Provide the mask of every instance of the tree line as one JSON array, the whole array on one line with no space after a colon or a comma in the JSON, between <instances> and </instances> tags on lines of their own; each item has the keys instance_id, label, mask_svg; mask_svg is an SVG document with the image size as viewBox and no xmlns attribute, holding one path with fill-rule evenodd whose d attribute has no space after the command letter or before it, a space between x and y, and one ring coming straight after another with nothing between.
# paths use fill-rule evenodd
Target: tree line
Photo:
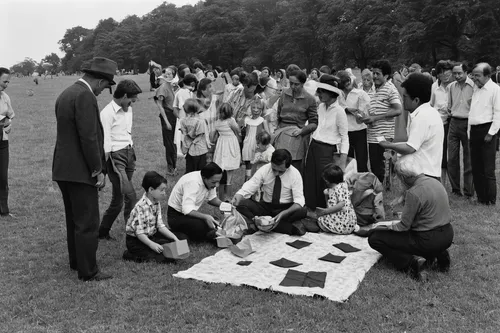
<instances>
[{"instance_id":1,"label":"tree line","mask_svg":"<svg viewBox=\"0 0 500 333\"><path fill-rule=\"evenodd\" d=\"M500 64L500 1L496 0L206 0L197 4L180 7L165 2L144 16L130 15L120 22L110 18L101 20L93 30L79 26L68 29L59 44L65 55L61 60L60 70L71 73L79 70L83 62L95 56L103 56L116 60L120 68L145 72L149 59L164 65L187 63L191 64L197 60L226 68L241 66L245 68L268 66L272 68L282 68L291 63L310 69L325 64L336 68L355 67L365 68L374 60L385 57L395 65L416 63L432 68L439 59L464 60L470 62L487 61L493 64Z\"/></svg>"}]
</instances>

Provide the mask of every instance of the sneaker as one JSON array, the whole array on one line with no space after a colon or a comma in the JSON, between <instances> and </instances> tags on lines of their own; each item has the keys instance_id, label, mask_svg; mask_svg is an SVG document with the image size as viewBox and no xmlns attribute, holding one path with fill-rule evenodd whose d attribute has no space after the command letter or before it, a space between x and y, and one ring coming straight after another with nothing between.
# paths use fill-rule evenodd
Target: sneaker
<instances>
[{"instance_id":1,"label":"sneaker","mask_svg":"<svg viewBox=\"0 0 500 333\"><path fill-rule=\"evenodd\" d=\"M442 272L448 272L450 268L451 261L450 256L448 250L445 250L438 255L436 259L437 259L437 266L439 271Z\"/></svg>"}]
</instances>

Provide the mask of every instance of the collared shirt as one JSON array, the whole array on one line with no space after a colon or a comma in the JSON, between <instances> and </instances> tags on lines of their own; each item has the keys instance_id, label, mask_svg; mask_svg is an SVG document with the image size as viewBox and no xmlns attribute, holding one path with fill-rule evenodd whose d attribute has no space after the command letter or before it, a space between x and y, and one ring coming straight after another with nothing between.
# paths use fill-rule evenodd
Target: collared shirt
<instances>
[{"instance_id":1,"label":"collared shirt","mask_svg":"<svg viewBox=\"0 0 500 333\"><path fill-rule=\"evenodd\" d=\"M449 84L448 86L438 85L438 80L432 84L431 90L431 94L430 105L436 109L439 113L441 117L443 124L447 124L449 115L448 110Z\"/></svg>"},{"instance_id":2,"label":"collared shirt","mask_svg":"<svg viewBox=\"0 0 500 333\"><path fill-rule=\"evenodd\" d=\"M132 236L137 237L137 235L144 234L149 237L154 235L160 228L166 227L163 221L161 211L161 205L158 203L153 203L147 196L145 192L141 199L136 203L126 224L126 234Z\"/></svg>"},{"instance_id":3,"label":"collared shirt","mask_svg":"<svg viewBox=\"0 0 500 333\"><path fill-rule=\"evenodd\" d=\"M468 76L463 86L456 82L452 82L449 86L448 111L452 117L467 119L469 116L470 109L473 92L474 84L472 80Z\"/></svg>"},{"instance_id":4,"label":"collared shirt","mask_svg":"<svg viewBox=\"0 0 500 333\"><path fill-rule=\"evenodd\" d=\"M362 116L367 116L370 106L370 99L369 95L365 91L361 89L354 88L345 96L339 96L339 102L342 108L352 108L357 109ZM362 130L367 128L366 123L358 122L356 116L350 113L351 112L346 112L347 116L348 130L349 132Z\"/></svg>"},{"instance_id":5,"label":"collared shirt","mask_svg":"<svg viewBox=\"0 0 500 333\"><path fill-rule=\"evenodd\" d=\"M161 101L163 109L167 112L173 112L173 105L175 96L173 88L170 82L169 82L162 80L163 81L159 88L156 91L155 96L156 98L163 97L163 100Z\"/></svg>"},{"instance_id":6,"label":"collared shirt","mask_svg":"<svg viewBox=\"0 0 500 333\"><path fill-rule=\"evenodd\" d=\"M133 144L131 133L132 131L132 122L133 114L131 105L128 107L128 111L126 112L113 100L101 111L100 116L104 132L104 150L106 153L115 152Z\"/></svg>"},{"instance_id":7,"label":"collared shirt","mask_svg":"<svg viewBox=\"0 0 500 333\"><path fill-rule=\"evenodd\" d=\"M263 166L255 173L251 179L244 183L241 189L237 193L248 199L249 198L260 190L262 191L262 198L264 202L271 203L276 176L273 172L271 163L270 163ZM280 177L281 179L281 191L280 204L295 203L299 204L302 208L305 204L305 200L303 192L303 186L302 177L299 171L291 165Z\"/></svg>"},{"instance_id":8,"label":"collared shirt","mask_svg":"<svg viewBox=\"0 0 500 333\"><path fill-rule=\"evenodd\" d=\"M321 103L318 108L318 128L313 132L312 137L314 140L331 145L338 145L340 146L337 152L341 153L348 154L349 148L348 129L347 116L344 110L340 105L338 101L336 101L327 108L325 103Z\"/></svg>"},{"instance_id":9,"label":"collared shirt","mask_svg":"<svg viewBox=\"0 0 500 333\"><path fill-rule=\"evenodd\" d=\"M179 117L177 118L181 119L185 117L186 115L183 106L186 100L191 98L195 98L193 92L186 88L180 88L175 94L173 105L174 108L178 108L179 110Z\"/></svg>"},{"instance_id":10,"label":"collared shirt","mask_svg":"<svg viewBox=\"0 0 500 333\"><path fill-rule=\"evenodd\" d=\"M93 93L92 89L89 83L82 78L81 77L78 81L82 82L87 86L89 90Z\"/></svg>"},{"instance_id":11,"label":"collared shirt","mask_svg":"<svg viewBox=\"0 0 500 333\"><path fill-rule=\"evenodd\" d=\"M412 187L406 191L405 202L400 222L393 224L392 229L396 231L428 231L449 224L451 220L451 212L447 192L441 183L436 179L420 175L415 181Z\"/></svg>"},{"instance_id":12,"label":"collared shirt","mask_svg":"<svg viewBox=\"0 0 500 333\"><path fill-rule=\"evenodd\" d=\"M498 131L500 127L500 86L496 85L490 78L483 87L479 89L476 85L474 88L469 116L469 125L477 125L492 122L491 126L488 132L491 135L495 135Z\"/></svg>"},{"instance_id":13,"label":"collared shirt","mask_svg":"<svg viewBox=\"0 0 500 333\"><path fill-rule=\"evenodd\" d=\"M399 93L394 84L388 81L380 87L376 89L374 93L368 96L371 96L369 114L372 116L383 115L387 113L393 104L401 105ZM377 138L378 136L382 136L388 139L394 138L395 121L394 118L386 118L374 122L367 127L367 143L378 143Z\"/></svg>"},{"instance_id":14,"label":"collared shirt","mask_svg":"<svg viewBox=\"0 0 500 333\"><path fill-rule=\"evenodd\" d=\"M413 154L418 158L423 169L423 173L432 176L437 177L441 177L441 164L443 151L444 129L441 119L437 110L428 103L424 103L415 110L410 115L407 144L417 151Z\"/></svg>"},{"instance_id":15,"label":"collared shirt","mask_svg":"<svg viewBox=\"0 0 500 333\"><path fill-rule=\"evenodd\" d=\"M200 171L195 171L184 175L178 181L172 190L168 201L168 205L178 211L186 215L193 211L198 210L204 202L209 201L217 197L215 188L210 190L205 187Z\"/></svg>"},{"instance_id":16,"label":"collared shirt","mask_svg":"<svg viewBox=\"0 0 500 333\"><path fill-rule=\"evenodd\" d=\"M3 125L4 123L4 119L6 118L10 118L10 119L14 118L15 114L13 109L11 103L10 97L3 91L1 91L0 94L0 121ZM3 133L2 140L4 141L8 140L8 135L4 130Z\"/></svg>"},{"instance_id":17,"label":"collared shirt","mask_svg":"<svg viewBox=\"0 0 500 333\"><path fill-rule=\"evenodd\" d=\"M198 114L193 116L188 116L180 121L180 129L183 134L182 142L183 146L183 154L188 154L191 156L199 156L208 153L208 147L206 137L206 125L204 120Z\"/></svg>"},{"instance_id":18,"label":"collared shirt","mask_svg":"<svg viewBox=\"0 0 500 333\"><path fill-rule=\"evenodd\" d=\"M309 124L318 123L317 112L317 106L315 98L303 89L300 94L293 96L292 88L288 88L281 96L278 105L278 119L281 127L293 125L303 128L307 121Z\"/></svg>"}]
</instances>

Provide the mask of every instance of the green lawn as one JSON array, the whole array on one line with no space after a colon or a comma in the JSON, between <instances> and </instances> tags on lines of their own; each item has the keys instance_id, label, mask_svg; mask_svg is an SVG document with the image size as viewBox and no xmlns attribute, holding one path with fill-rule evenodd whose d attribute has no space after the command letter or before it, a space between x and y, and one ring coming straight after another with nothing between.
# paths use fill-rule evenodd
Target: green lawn
<instances>
[{"instance_id":1,"label":"green lawn","mask_svg":"<svg viewBox=\"0 0 500 333\"><path fill-rule=\"evenodd\" d=\"M78 280L75 272L68 268L63 203L58 188L51 182L51 166L55 135L54 103L59 93L78 78L74 76L42 80L36 87L30 78L13 78L6 92L10 95L17 115L10 137L10 209L18 218L0 220L1 233L0 288L0 332L500 332L500 255L499 208L480 206L460 198L450 197L455 231L455 241L451 248L452 266L449 274L430 272L430 282L418 283L392 269L382 260L369 271L357 290L346 303L341 304L318 298L299 297L242 287L172 278L172 273L189 268L218 250L212 244L191 245L192 255L184 261L171 265L137 264L120 260L125 247L123 216L115 224L111 235L118 237L118 242L101 242L97 255L101 270L114 274L114 279L101 282L84 283ZM148 91L134 107L134 126L133 133L137 158L137 170L134 176L134 182L138 195L142 195L140 183L145 172L152 169L165 174L166 166L158 116ZM100 207L102 213L109 203L111 190L109 182L101 194ZM146 75L133 77L146 92L149 85ZM98 99L101 108L110 101L111 96L106 91ZM27 96L26 89L34 89L34 96ZM242 169L236 181L241 184L243 176ZM169 177L169 188L176 179ZM184 161L180 159L180 172L184 167Z\"/></svg>"}]
</instances>

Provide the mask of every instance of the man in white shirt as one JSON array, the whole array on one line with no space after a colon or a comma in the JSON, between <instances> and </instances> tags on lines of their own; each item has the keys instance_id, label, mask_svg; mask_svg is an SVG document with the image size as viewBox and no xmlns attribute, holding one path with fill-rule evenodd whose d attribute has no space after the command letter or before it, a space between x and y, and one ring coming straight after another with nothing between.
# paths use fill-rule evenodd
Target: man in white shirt
<instances>
[{"instance_id":1,"label":"man in white shirt","mask_svg":"<svg viewBox=\"0 0 500 333\"><path fill-rule=\"evenodd\" d=\"M497 133L500 127L500 87L491 80L492 70L489 64L485 63L478 63L472 72L472 79L476 85L473 92L469 116L471 160L473 180L479 203L487 205L496 204L496 188L495 165Z\"/></svg>"},{"instance_id":2,"label":"man in white shirt","mask_svg":"<svg viewBox=\"0 0 500 333\"><path fill-rule=\"evenodd\" d=\"M215 231L217 223L213 216L199 212L199 208L206 202L211 205L219 208L222 202L217 196L216 191L222 177L222 170L216 163L212 162L206 165L199 171L194 171L186 174L179 179L172 190L168 201L167 218L172 231L182 233L188 236L190 240L198 241L209 240L215 238Z\"/></svg>"},{"instance_id":3,"label":"man in white shirt","mask_svg":"<svg viewBox=\"0 0 500 333\"><path fill-rule=\"evenodd\" d=\"M384 149L391 149L402 155L414 154L419 161L422 167L422 173L433 178L439 179L441 174L441 160L443 149L444 130L441 119L437 110L430 106L429 102L431 93L432 80L423 74L419 73L409 74L407 79L402 83L404 108L410 112L408 136L408 141L404 142L392 143L387 141L383 141L379 143Z\"/></svg>"},{"instance_id":4,"label":"man in white shirt","mask_svg":"<svg viewBox=\"0 0 500 333\"><path fill-rule=\"evenodd\" d=\"M132 80L124 80L119 82L113 95L113 99L100 113L101 122L103 126L104 136L104 149L109 180L112 184L112 197L110 205L104 214L99 229L99 239L113 240L109 233L114 222L122 209L124 201L125 202L124 217L126 223L136 202L136 194L132 182L132 178L135 168L136 157L133 147L133 143L131 134L132 128L132 109L131 105L137 100L137 95L142 92L141 88Z\"/></svg>"},{"instance_id":5,"label":"man in white shirt","mask_svg":"<svg viewBox=\"0 0 500 333\"><path fill-rule=\"evenodd\" d=\"M474 83L468 76L468 70L467 65L458 62L453 68L453 74L456 81L451 83L449 86L448 111L451 116L449 123L448 142L448 174L452 191L455 195L462 196L460 181L461 177L460 168L460 145L462 145L463 155L463 194L467 197L472 197L474 193L470 155L470 149L468 135L468 120L473 92Z\"/></svg>"},{"instance_id":6,"label":"man in white shirt","mask_svg":"<svg viewBox=\"0 0 500 333\"><path fill-rule=\"evenodd\" d=\"M301 174L296 168L291 165L292 157L289 151L285 149L278 149L272 154L271 163L265 165L258 170L251 179L244 183L242 187L234 196L232 203L243 216L252 222L255 216L272 216L278 224L273 231L294 235L302 235L306 232L305 228L300 219L305 218L307 213L303 191L303 184ZM262 190L262 198L259 203L249 198L259 190Z\"/></svg>"}]
</instances>

